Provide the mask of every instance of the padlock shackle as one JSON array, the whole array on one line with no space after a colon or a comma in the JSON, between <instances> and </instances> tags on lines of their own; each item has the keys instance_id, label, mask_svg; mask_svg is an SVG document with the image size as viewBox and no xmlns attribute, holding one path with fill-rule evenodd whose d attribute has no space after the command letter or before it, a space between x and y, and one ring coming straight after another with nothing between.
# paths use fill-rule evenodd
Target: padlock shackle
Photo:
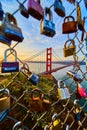
<instances>
[{"instance_id":1,"label":"padlock shackle","mask_svg":"<svg viewBox=\"0 0 87 130\"><path fill-rule=\"evenodd\" d=\"M6 94L10 95L10 93L9 89L5 88L7 89L4 88L2 89L0 89L0 94L3 93L8 93Z\"/></svg>"},{"instance_id":2,"label":"padlock shackle","mask_svg":"<svg viewBox=\"0 0 87 130\"><path fill-rule=\"evenodd\" d=\"M5 16L5 22L7 22L11 24L11 22L14 22L12 24L15 24L13 25L18 26L17 23L16 19L12 14L8 13L6 13Z\"/></svg>"},{"instance_id":3,"label":"padlock shackle","mask_svg":"<svg viewBox=\"0 0 87 130\"><path fill-rule=\"evenodd\" d=\"M29 72L30 72L29 69L29 67L27 63L23 63L23 65L22 69L24 69L28 71Z\"/></svg>"},{"instance_id":4,"label":"padlock shackle","mask_svg":"<svg viewBox=\"0 0 87 130\"><path fill-rule=\"evenodd\" d=\"M47 7L45 7L44 10L44 17L45 19L48 14L48 19L49 21L53 21L53 15L51 9Z\"/></svg>"},{"instance_id":5,"label":"padlock shackle","mask_svg":"<svg viewBox=\"0 0 87 130\"><path fill-rule=\"evenodd\" d=\"M64 19L64 23L68 21L69 21L70 17L72 20L73 21L75 21L75 18L74 17L70 15L71 16L66 16Z\"/></svg>"},{"instance_id":6,"label":"padlock shackle","mask_svg":"<svg viewBox=\"0 0 87 130\"><path fill-rule=\"evenodd\" d=\"M29 74L31 75L33 73L29 70L29 66L25 63L24 63L20 70L28 79L29 77L28 73ZM26 66L25 67L25 65L26 65Z\"/></svg>"},{"instance_id":7,"label":"padlock shackle","mask_svg":"<svg viewBox=\"0 0 87 130\"><path fill-rule=\"evenodd\" d=\"M64 47L65 49L67 47L67 43L70 42L69 46L71 43L74 47L75 45L75 43L73 39L69 39L65 42Z\"/></svg>"},{"instance_id":8,"label":"padlock shackle","mask_svg":"<svg viewBox=\"0 0 87 130\"><path fill-rule=\"evenodd\" d=\"M40 99L42 99L42 95L41 91L37 88L36 88L32 90L30 96L32 98L34 98L34 92L37 92Z\"/></svg>"},{"instance_id":9,"label":"padlock shackle","mask_svg":"<svg viewBox=\"0 0 87 130\"><path fill-rule=\"evenodd\" d=\"M17 62L17 53L13 48L9 48L5 50L4 55L4 62L8 61L7 60L7 56L6 56L8 51L13 51L15 54L14 53L15 57L15 62Z\"/></svg>"},{"instance_id":10,"label":"padlock shackle","mask_svg":"<svg viewBox=\"0 0 87 130\"><path fill-rule=\"evenodd\" d=\"M19 121L15 123L12 129L12 130L16 130L16 128L20 126L22 123L23 122Z\"/></svg>"},{"instance_id":11,"label":"padlock shackle","mask_svg":"<svg viewBox=\"0 0 87 130\"><path fill-rule=\"evenodd\" d=\"M58 80L57 84L58 82L58 88L62 88L61 87L60 83L61 85L61 81L64 85L65 88L66 86L64 82L65 81L60 80Z\"/></svg>"}]
</instances>

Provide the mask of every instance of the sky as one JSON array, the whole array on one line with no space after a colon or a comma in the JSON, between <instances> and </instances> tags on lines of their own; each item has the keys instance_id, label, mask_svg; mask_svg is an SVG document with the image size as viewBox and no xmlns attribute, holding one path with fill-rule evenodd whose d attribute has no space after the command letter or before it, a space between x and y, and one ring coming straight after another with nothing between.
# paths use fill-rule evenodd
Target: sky
<instances>
[{"instance_id":1,"label":"sky","mask_svg":"<svg viewBox=\"0 0 87 130\"><path fill-rule=\"evenodd\" d=\"M55 51L58 56L63 57L63 50L64 44L67 40L68 39L67 34L62 34L62 25L65 19L57 15L55 11L54 12L54 7L51 8L53 15L53 22L55 25L55 29L56 33L54 37L50 37L43 35L40 34L40 21L36 19L30 15L28 19L22 16L19 11L14 15L17 21L18 25L21 29L24 37L24 40L18 44L15 48L16 52L17 50L18 57L22 59L26 59L39 52L40 51L45 50L47 48L52 47ZM8 12L12 14L18 9L19 5L17 1L15 0L0 0L0 1L2 4L3 9L5 13ZM75 9L75 5L74 4L70 4L67 0L62 0L63 6L65 7L66 15L66 16L70 15L73 10ZM53 4L54 0L41 0L41 4L43 8L45 7L49 7ZM8 46L2 43L0 43L0 59L3 59L4 55L4 51L8 48ZM80 4L82 15L82 17L87 16L87 12L84 4L84 0L82 0L82 2ZM76 20L76 12L75 10L73 14L72 14ZM12 41L12 43L11 47L15 45L17 43L14 41ZM70 38L73 38L75 34L69 34ZM28 0L24 4L27 9ZM81 35L81 31L79 31L79 39ZM85 28L87 28L86 26L87 22L85 22ZM18 1L22 2L25 0L20 0ZM76 45L78 44L76 40Z\"/></svg>"}]
</instances>

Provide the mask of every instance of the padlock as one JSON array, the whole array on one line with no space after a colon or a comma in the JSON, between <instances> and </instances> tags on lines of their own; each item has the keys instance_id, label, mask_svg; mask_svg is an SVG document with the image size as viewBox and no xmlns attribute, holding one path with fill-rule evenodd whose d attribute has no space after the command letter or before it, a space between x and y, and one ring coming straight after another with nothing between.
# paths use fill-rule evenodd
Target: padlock
<instances>
[{"instance_id":1,"label":"padlock","mask_svg":"<svg viewBox=\"0 0 87 130\"><path fill-rule=\"evenodd\" d=\"M5 44L9 46L11 45L11 40L6 37L5 32L5 26L3 22L4 21L0 21L0 42Z\"/></svg>"},{"instance_id":2,"label":"padlock","mask_svg":"<svg viewBox=\"0 0 87 130\"><path fill-rule=\"evenodd\" d=\"M4 53L4 61L2 63L2 71L1 69L2 73L16 72L20 71L19 70L19 62L17 62L17 53L14 49L10 48L8 49L6 49ZM12 54L14 52L15 57L15 61L11 62L7 62L7 56L6 58L7 54L8 51L12 51Z\"/></svg>"},{"instance_id":3,"label":"padlock","mask_svg":"<svg viewBox=\"0 0 87 130\"><path fill-rule=\"evenodd\" d=\"M77 23L78 27L79 30L84 31L84 20L82 20L81 14L81 10L79 4L79 2L75 2L77 3L76 6L77 19Z\"/></svg>"},{"instance_id":4,"label":"padlock","mask_svg":"<svg viewBox=\"0 0 87 130\"><path fill-rule=\"evenodd\" d=\"M15 123L12 129L13 130L30 130L28 129L27 128L26 126L25 129L21 121L19 121Z\"/></svg>"},{"instance_id":5,"label":"padlock","mask_svg":"<svg viewBox=\"0 0 87 130\"><path fill-rule=\"evenodd\" d=\"M41 5L40 4L40 0L39 1L37 0L28 0L28 12L30 15L38 20L41 20L43 17L43 9Z\"/></svg>"},{"instance_id":6,"label":"padlock","mask_svg":"<svg viewBox=\"0 0 87 130\"><path fill-rule=\"evenodd\" d=\"M0 4L0 18L1 22L3 20L4 10L3 12L1 1Z\"/></svg>"},{"instance_id":7,"label":"padlock","mask_svg":"<svg viewBox=\"0 0 87 130\"><path fill-rule=\"evenodd\" d=\"M28 65L25 67L26 64L25 63L21 69L21 72L27 77L28 81L29 81L34 85L36 85L38 83L39 79L38 75L35 74L30 71Z\"/></svg>"},{"instance_id":8,"label":"padlock","mask_svg":"<svg viewBox=\"0 0 87 130\"><path fill-rule=\"evenodd\" d=\"M40 34L43 34L47 36L52 37L56 34L55 29L55 24L53 23L52 12L49 8L45 7L44 12L44 17L40 22ZM48 16L48 19L45 18Z\"/></svg>"},{"instance_id":9,"label":"padlock","mask_svg":"<svg viewBox=\"0 0 87 130\"><path fill-rule=\"evenodd\" d=\"M51 104L50 101L42 98L42 94L40 90L36 88L37 89L32 90L31 93L29 100L29 109L32 111L40 112L45 111L49 108ZM38 95L36 97L35 93L36 91Z\"/></svg>"},{"instance_id":10,"label":"padlock","mask_svg":"<svg viewBox=\"0 0 87 130\"><path fill-rule=\"evenodd\" d=\"M18 42L22 42L24 38L22 34L21 28L18 27L17 22L15 17L9 13L7 13L6 12L4 21L5 27L5 35L8 39L13 40Z\"/></svg>"},{"instance_id":11,"label":"padlock","mask_svg":"<svg viewBox=\"0 0 87 130\"><path fill-rule=\"evenodd\" d=\"M42 97L41 91L39 89L35 89L31 91L31 94L29 100L29 108L31 111L35 111L38 112L43 111ZM36 97L35 95L36 91L38 95Z\"/></svg>"},{"instance_id":12,"label":"padlock","mask_svg":"<svg viewBox=\"0 0 87 130\"><path fill-rule=\"evenodd\" d=\"M72 4L75 4L75 1L77 0L66 0Z\"/></svg>"},{"instance_id":13,"label":"padlock","mask_svg":"<svg viewBox=\"0 0 87 130\"><path fill-rule=\"evenodd\" d=\"M5 88L1 89L0 90L0 95L1 93L0 100L0 112L2 112L2 111L10 109L10 93L8 89L3 89ZM3 97L2 98L2 96L3 96Z\"/></svg>"},{"instance_id":14,"label":"padlock","mask_svg":"<svg viewBox=\"0 0 87 130\"><path fill-rule=\"evenodd\" d=\"M52 125L51 125L49 130L62 130L61 127L61 122L59 118L58 120L58 115L59 114L55 113L54 114L52 117Z\"/></svg>"},{"instance_id":15,"label":"padlock","mask_svg":"<svg viewBox=\"0 0 87 130\"><path fill-rule=\"evenodd\" d=\"M20 4L19 7L20 12L25 18L29 18L29 14L28 11L23 4Z\"/></svg>"},{"instance_id":16,"label":"padlock","mask_svg":"<svg viewBox=\"0 0 87 130\"><path fill-rule=\"evenodd\" d=\"M84 0L84 4L87 11L87 0Z\"/></svg>"},{"instance_id":17,"label":"padlock","mask_svg":"<svg viewBox=\"0 0 87 130\"><path fill-rule=\"evenodd\" d=\"M54 10L59 16L64 17L65 17L65 9L63 5L61 0L55 0L54 5Z\"/></svg>"},{"instance_id":18,"label":"padlock","mask_svg":"<svg viewBox=\"0 0 87 130\"><path fill-rule=\"evenodd\" d=\"M70 98L70 94L68 89L64 82L61 80L59 80L58 83L58 89L57 87L58 93L58 98L61 99L66 99Z\"/></svg>"},{"instance_id":19,"label":"padlock","mask_svg":"<svg viewBox=\"0 0 87 130\"><path fill-rule=\"evenodd\" d=\"M62 25L62 33L65 34L77 32L77 23L74 18L73 16L66 16L64 19L64 21Z\"/></svg>"},{"instance_id":20,"label":"padlock","mask_svg":"<svg viewBox=\"0 0 87 130\"><path fill-rule=\"evenodd\" d=\"M73 39L70 39L66 41L64 45L63 51L64 55L64 57L67 57L75 54L76 52L76 47ZM68 44L68 45L67 46L67 44Z\"/></svg>"},{"instance_id":21,"label":"padlock","mask_svg":"<svg viewBox=\"0 0 87 130\"><path fill-rule=\"evenodd\" d=\"M74 118L76 122L80 121L81 116L81 112L79 107L77 106L75 106L75 108L73 112L74 112Z\"/></svg>"},{"instance_id":22,"label":"padlock","mask_svg":"<svg viewBox=\"0 0 87 130\"><path fill-rule=\"evenodd\" d=\"M87 98L87 95L85 90L80 83L77 83L76 86L76 90L75 95L76 93L76 99Z\"/></svg>"},{"instance_id":23,"label":"padlock","mask_svg":"<svg viewBox=\"0 0 87 130\"><path fill-rule=\"evenodd\" d=\"M71 71L68 71L66 72L68 76L74 80L76 82L82 82L83 80L81 76L82 75L80 75L75 72L70 70Z\"/></svg>"},{"instance_id":24,"label":"padlock","mask_svg":"<svg viewBox=\"0 0 87 130\"><path fill-rule=\"evenodd\" d=\"M36 85L37 84L39 79L38 75L37 75L33 73L29 76L28 75L28 79L32 84Z\"/></svg>"}]
</instances>

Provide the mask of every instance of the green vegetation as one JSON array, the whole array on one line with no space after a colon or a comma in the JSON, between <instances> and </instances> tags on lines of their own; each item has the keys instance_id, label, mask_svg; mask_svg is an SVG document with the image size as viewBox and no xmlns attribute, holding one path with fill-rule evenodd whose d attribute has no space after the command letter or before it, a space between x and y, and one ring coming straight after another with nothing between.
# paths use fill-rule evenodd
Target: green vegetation
<instances>
[{"instance_id":1,"label":"green vegetation","mask_svg":"<svg viewBox=\"0 0 87 130\"><path fill-rule=\"evenodd\" d=\"M16 103L18 98L19 100L20 96L21 98L18 102L18 103L21 103L16 105L16 107L9 112L8 116L12 116L13 117L19 121L21 121L25 118L25 114L26 116L27 112L29 112L28 116L26 118L23 122L23 124L29 128L29 130L31 129L44 112L30 112L29 109L29 99L31 95L31 91L36 88L38 88L40 89L42 93L43 99L50 100L52 104L58 100L57 96L58 97L56 85L56 81L55 80L51 75L50 79L49 76L39 75L39 81L37 85L32 85L26 78L22 73L19 73L14 79L12 78L16 75L14 74L13 74L6 76L0 76L1 80L0 85L1 88L5 87L9 89L12 96L16 98L16 100L15 100L11 98L11 109ZM65 101L60 101L53 106L54 107L49 107L49 108L45 116L40 120L35 128L35 130L43 130L43 129L46 124L50 124L52 120L51 121L52 116L55 112L59 113L64 110L64 106L63 105L67 103L67 100L63 100ZM11 130L13 126L15 123L11 120L7 118L3 120L4 121L0 123L0 130ZM70 101L67 106L65 110L65 111L60 114L59 115L59 119L62 121L60 122L64 122L65 117L66 119L67 112L69 109L70 111L73 106L73 102L71 101ZM66 122L67 124L71 124L74 119L74 115L72 111L69 116L69 117ZM22 104L24 106L28 109L27 110L23 107L19 104ZM63 130L65 130L65 123L63 126ZM53 87L55 84L55 89L53 89ZM21 97L22 94L24 96L22 97ZM73 125L76 126L77 126L77 124ZM35 92L35 96L37 96L36 94ZM83 118L83 113L82 116ZM74 130L76 129L71 129ZM27 93L26 91L27 89Z\"/></svg>"}]
</instances>

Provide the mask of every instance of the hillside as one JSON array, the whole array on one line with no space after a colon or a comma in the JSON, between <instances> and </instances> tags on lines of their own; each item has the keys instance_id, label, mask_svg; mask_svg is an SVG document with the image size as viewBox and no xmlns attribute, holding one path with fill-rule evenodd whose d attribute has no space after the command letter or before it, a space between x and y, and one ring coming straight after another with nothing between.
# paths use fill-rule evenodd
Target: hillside
<instances>
[{"instance_id":1,"label":"hillside","mask_svg":"<svg viewBox=\"0 0 87 130\"><path fill-rule=\"evenodd\" d=\"M39 83L38 81L37 85L31 85L33 84L29 82L23 74L19 73L15 74L13 74L6 76L0 76L0 86L1 88L5 87L9 89L10 91L11 97L15 97L13 98L15 99L11 98L11 105L10 110L8 114L8 118L5 118L0 124L0 130L11 130L16 121L23 121L23 125L27 127L29 130L31 129L33 130L32 128L35 124L38 121L38 122L34 130L42 130L45 126L46 125L51 123L52 121L52 116L54 113L58 113L59 116L57 117L60 119L62 128L61 129L61 130L65 130L66 125L69 124L71 125L71 124L74 120L74 113L72 107L73 109L73 102L70 98L69 103L68 100L59 100L58 102L58 97L56 81L51 75L39 75ZM42 119L38 120L41 117L44 113L43 111L39 112L33 112L29 110L29 100L31 96L31 91L37 88L40 89L41 92L43 97L43 100L50 100L51 104L50 108L48 105L46 116L45 114ZM78 127L78 123L74 121L74 125L72 125L72 130L76 130ZM83 124L84 128L86 128L87 126L87 118ZM81 120L85 119L84 118L84 112L81 112ZM11 120L9 116L16 119L15 122ZM34 96L38 97L37 93L36 92ZM68 116L67 116L68 112L70 112ZM64 122L65 120L65 124ZM82 130L82 126L81 129ZM55 103L56 102L58 103ZM45 108L45 105L44 106ZM67 120L66 118L67 117Z\"/></svg>"}]
</instances>

